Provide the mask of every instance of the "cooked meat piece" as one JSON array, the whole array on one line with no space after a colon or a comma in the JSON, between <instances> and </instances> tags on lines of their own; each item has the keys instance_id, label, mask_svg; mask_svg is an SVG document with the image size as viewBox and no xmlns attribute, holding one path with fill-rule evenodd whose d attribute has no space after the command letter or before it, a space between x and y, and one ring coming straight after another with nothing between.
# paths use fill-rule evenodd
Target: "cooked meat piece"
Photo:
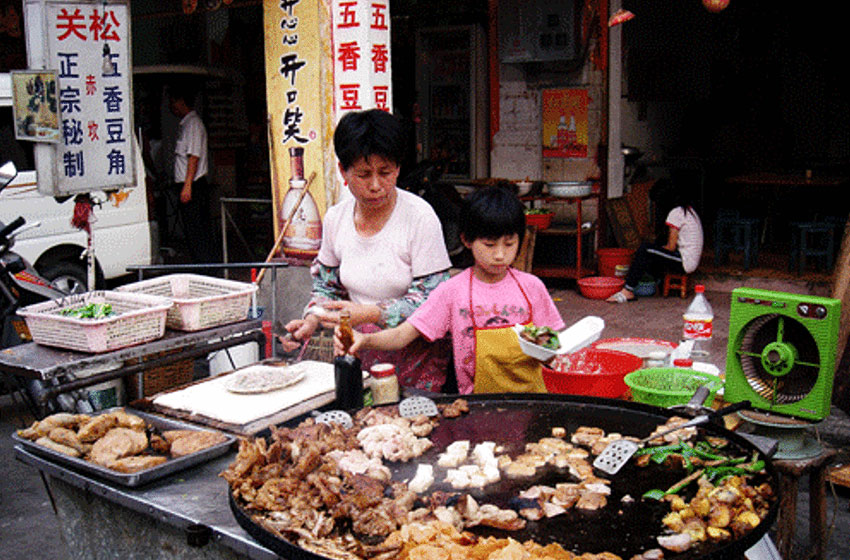
<instances>
[{"instance_id":1,"label":"cooked meat piece","mask_svg":"<svg viewBox=\"0 0 850 560\"><path fill-rule=\"evenodd\" d=\"M173 430L167 430L161 432L162 437L170 444L174 442L177 439L184 436L192 434L197 432L197 430L187 429L177 429Z\"/></svg>"},{"instance_id":2,"label":"cooked meat piece","mask_svg":"<svg viewBox=\"0 0 850 560\"><path fill-rule=\"evenodd\" d=\"M76 432L70 429L61 427L57 427L50 430L48 434L49 439L55 442L72 448L76 450L81 454L86 453L91 446L86 445L81 442Z\"/></svg>"},{"instance_id":3,"label":"cooked meat piece","mask_svg":"<svg viewBox=\"0 0 850 560\"><path fill-rule=\"evenodd\" d=\"M683 552L689 549L694 544L691 537L688 533L678 533L676 534L657 537L657 541L660 546L674 552Z\"/></svg>"},{"instance_id":4,"label":"cooked meat piece","mask_svg":"<svg viewBox=\"0 0 850 560\"><path fill-rule=\"evenodd\" d=\"M81 453L74 448L55 442L46 436L42 436L35 441L35 443L52 450L73 457L80 457Z\"/></svg>"},{"instance_id":5,"label":"cooked meat piece","mask_svg":"<svg viewBox=\"0 0 850 560\"><path fill-rule=\"evenodd\" d=\"M579 498L574 507L580 510L596 510L604 508L607 503L607 499L605 495L595 492L582 492L579 497Z\"/></svg>"},{"instance_id":6,"label":"cooked meat piece","mask_svg":"<svg viewBox=\"0 0 850 560\"><path fill-rule=\"evenodd\" d=\"M352 503L356 509L361 510L368 508L375 505L380 502L383 497L384 488L384 484L380 481L367 476L355 474L344 476L343 495L344 500Z\"/></svg>"},{"instance_id":7,"label":"cooked meat piece","mask_svg":"<svg viewBox=\"0 0 850 560\"><path fill-rule=\"evenodd\" d=\"M72 429L81 423L87 422L90 418L88 415L64 413L65 412L50 415L39 421L35 421L29 428L23 429L17 432L19 436L33 441L43 436L47 436L53 428L60 427Z\"/></svg>"},{"instance_id":8,"label":"cooked meat piece","mask_svg":"<svg viewBox=\"0 0 850 560\"><path fill-rule=\"evenodd\" d=\"M445 406L442 411L443 418L455 418L465 413L469 412L468 402L464 399L460 398L450 404Z\"/></svg>"},{"instance_id":9,"label":"cooked meat piece","mask_svg":"<svg viewBox=\"0 0 850 560\"><path fill-rule=\"evenodd\" d=\"M108 464L108 468L124 473L134 473L149 469L167 462L167 458L163 456L140 455L118 458Z\"/></svg>"},{"instance_id":10,"label":"cooked meat piece","mask_svg":"<svg viewBox=\"0 0 850 560\"><path fill-rule=\"evenodd\" d=\"M112 429L95 442L88 457L93 462L107 467L111 462L122 457L139 454L147 448L148 444L148 439L146 433L126 428L117 427Z\"/></svg>"},{"instance_id":11,"label":"cooked meat piece","mask_svg":"<svg viewBox=\"0 0 850 560\"><path fill-rule=\"evenodd\" d=\"M116 419L118 426L138 430L144 430L147 426L145 420L136 415L128 413L122 409L111 411L109 414L113 415Z\"/></svg>"},{"instance_id":12,"label":"cooked meat piece","mask_svg":"<svg viewBox=\"0 0 850 560\"><path fill-rule=\"evenodd\" d=\"M168 454L170 449L170 445L164 438L159 435L154 433L150 435L149 442L150 448L158 453L164 454Z\"/></svg>"},{"instance_id":13,"label":"cooked meat piece","mask_svg":"<svg viewBox=\"0 0 850 560\"><path fill-rule=\"evenodd\" d=\"M580 426L572 435L571 440L573 444L591 447L599 438L604 437L605 433L601 428L595 427Z\"/></svg>"},{"instance_id":14,"label":"cooked meat piece","mask_svg":"<svg viewBox=\"0 0 850 560\"><path fill-rule=\"evenodd\" d=\"M201 431L194 431L177 438L171 442L170 449L170 454L174 457L180 457L188 455L213 446L223 442L227 439L225 435L219 432L205 430Z\"/></svg>"},{"instance_id":15,"label":"cooked meat piece","mask_svg":"<svg viewBox=\"0 0 850 560\"><path fill-rule=\"evenodd\" d=\"M93 417L88 421L81 425L77 432L81 442L86 443L92 443L101 438L117 425L117 417L107 413Z\"/></svg>"}]
</instances>

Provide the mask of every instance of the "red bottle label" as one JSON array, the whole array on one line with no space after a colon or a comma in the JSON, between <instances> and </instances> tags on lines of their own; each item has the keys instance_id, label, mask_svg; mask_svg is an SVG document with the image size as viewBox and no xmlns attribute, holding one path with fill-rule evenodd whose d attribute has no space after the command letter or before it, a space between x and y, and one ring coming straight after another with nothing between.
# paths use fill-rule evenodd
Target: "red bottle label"
<instances>
[{"instance_id":1,"label":"red bottle label","mask_svg":"<svg viewBox=\"0 0 850 560\"><path fill-rule=\"evenodd\" d=\"M684 318L683 339L710 339L712 336L712 331L713 323L712 319L700 319L688 318Z\"/></svg>"}]
</instances>

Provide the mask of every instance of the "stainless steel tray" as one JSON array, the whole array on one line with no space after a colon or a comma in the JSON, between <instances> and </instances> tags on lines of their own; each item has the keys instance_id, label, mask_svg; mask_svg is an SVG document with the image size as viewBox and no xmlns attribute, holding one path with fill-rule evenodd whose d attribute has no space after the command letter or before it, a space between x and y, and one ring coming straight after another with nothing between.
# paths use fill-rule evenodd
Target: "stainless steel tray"
<instances>
[{"instance_id":1,"label":"stainless steel tray","mask_svg":"<svg viewBox=\"0 0 850 560\"><path fill-rule=\"evenodd\" d=\"M85 474L114 483L130 487L136 487L167 476L189 467L197 465L224 454L229 450L236 440L234 436L225 434L225 441L192 454L177 458L170 458L163 464L134 473L121 473L82 459L65 455L42 446L13 433L12 438L26 450L46 459L56 462ZM208 428L124 407L124 410L145 420L147 424L161 431L167 430L182 429L214 431ZM95 414L102 414L116 409L107 409Z\"/></svg>"}]
</instances>

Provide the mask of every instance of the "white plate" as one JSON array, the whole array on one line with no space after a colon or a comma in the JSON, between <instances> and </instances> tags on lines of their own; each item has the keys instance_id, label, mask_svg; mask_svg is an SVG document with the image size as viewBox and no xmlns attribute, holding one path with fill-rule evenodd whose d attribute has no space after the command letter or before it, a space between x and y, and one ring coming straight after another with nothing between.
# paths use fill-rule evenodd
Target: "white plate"
<instances>
[{"instance_id":1,"label":"white plate","mask_svg":"<svg viewBox=\"0 0 850 560\"><path fill-rule=\"evenodd\" d=\"M595 316L587 316L557 335L561 346L556 350L551 350L530 342L519 336L525 326L518 324L513 327L516 333L521 348L526 355L545 362L557 355L573 352L585 346L598 339L604 327L604 320Z\"/></svg>"},{"instance_id":2,"label":"white plate","mask_svg":"<svg viewBox=\"0 0 850 560\"><path fill-rule=\"evenodd\" d=\"M305 375L305 368L296 364L282 367L268 366L259 364L246 367L231 374L224 384L225 389L233 393L248 394L266 393L284 388L299 382Z\"/></svg>"}]
</instances>

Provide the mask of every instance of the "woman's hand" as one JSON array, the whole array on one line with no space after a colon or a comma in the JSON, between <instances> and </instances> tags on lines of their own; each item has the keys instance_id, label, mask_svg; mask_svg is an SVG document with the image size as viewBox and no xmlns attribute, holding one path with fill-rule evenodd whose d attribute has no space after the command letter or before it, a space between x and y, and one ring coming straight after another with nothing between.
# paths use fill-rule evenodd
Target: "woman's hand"
<instances>
[{"instance_id":1,"label":"woman's hand","mask_svg":"<svg viewBox=\"0 0 850 560\"><path fill-rule=\"evenodd\" d=\"M347 353L357 356L359 349L363 346L366 336L369 336L354 330L352 331L353 342ZM342 356L346 353L341 340L339 327L334 328L334 356Z\"/></svg>"},{"instance_id":2,"label":"woman's hand","mask_svg":"<svg viewBox=\"0 0 850 560\"><path fill-rule=\"evenodd\" d=\"M349 301L327 301L320 305L328 312L321 316L320 320L324 326L335 327L340 323L340 312L345 309L350 312L350 322L352 326L368 323L375 323L380 322L381 312L377 305L363 304L359 304Z\"/></svg>"},{"instance_id":3,"label":"woman's hand","mask_svg":"<svg viewBox=\"0 0 850 560\"><path fill-rule=\"evenodd\" d=\"M300 347L302 343L310 338L318 327L319 323L319 319L314 315L309 315L304 319L300 319L292 320L283 327L287 330L290 336L278 337L285 352L290 352Z\"/></svg>"}]
</instances>

